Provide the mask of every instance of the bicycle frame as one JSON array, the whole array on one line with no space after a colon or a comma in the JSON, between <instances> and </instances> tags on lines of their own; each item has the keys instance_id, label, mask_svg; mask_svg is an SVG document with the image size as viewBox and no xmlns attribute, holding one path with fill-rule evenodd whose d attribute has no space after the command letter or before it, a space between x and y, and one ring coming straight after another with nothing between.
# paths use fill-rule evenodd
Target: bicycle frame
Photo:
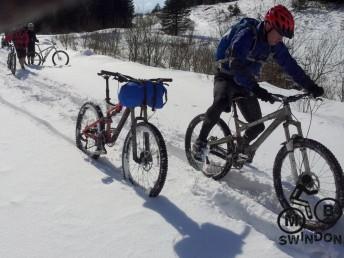
<instances>
[{"instance_id":1,"label":"bicycle frame","mask_svg":"<svg viewBox=\"0 0 344 258\"><path fill-rule=\"evenodd\" d=\"M113 121L112 117L121 112L123 108L121 104L117 104L114 106L109 108L106 113L106 117L100 119L85 127L83 134L95 140L96 141L103 140L105 144L109 144L112 146L115 144L130 114L131 120L131 125L132 135L136 136L136 130L137 120L142 120L147 122L147 107L141 107L141 115L143 112L143 117L141 116L137 118L135 116L135 108L126 108L116 128L110 128ZM97 124L103 124L105 127L104 135L105 139L99 139L98 136L87 132L91 129L99 125ZM133 136L133 158L135 162L141 162L137 154L137 139ZM149 139L145 137L145 148L149 148Z\"/></svg>"},{"instance_id":2,"label":"bicycle frame","mask_svg":"<svg viewBox=\"0 0 344 258\"><path fill-rule=\"evenodd\" d=\"M296 182L298 178L295 158L293 152L293 141L294 137L303 137L301 123L297 121L292 118L292 114L289 103L285 104L282 108L274 112L264 116L256 121L250 123L246 123L238 119L238 115L237 108L235 100L233 100L233 107L235 127L236 132L234 136L230 135L220 139L212 141L208 143L210 147L225 143L231 142L233 140L241 137L241 133L247 129L270 120L274 120L262 133L249 147L248 145L249 151L256 151L260 146L268 137L279 125L283 123L284 130L286 138L286 147L289 153L289 157L293 176ZM310 170L309 163L307 155L305 151L301 149L302 153L303 162L304 162L306 171L309 172ZM297 134L292 136L290 135L289 126L291 125L297 127Z\"/></svg>"},{"instance_id":3,"label":"bicycle frame","mask_svg":"<svg viewBox=\"0 0 344 258\"><path fill-rule=\"evenodd\" d=\"M15 47L13 43L10 43L8 47L9 48L9 52L7 58L7 64L8 70L9 68L14 76L16 68L16 66L15 68L16 64L16 51Z\"/></svg>"},{"instance_id":4,"label":"bicycle frame","mask_svg":"<svg viewBox=\"0 0 344 258\"><path fill-rule=\"evenodd\" d=\"M57 50L55 46L55 45L48 46L48 47L43 49L43 51L40 47L40 44L36 44L37 48L38 46L39 52L39 53L42 59L42 63L43 63L47 60L46 59L51 52L51 51L55 50L55 51ZM44 55L43 57L43 53L45 53Z\"/></svg>"},{"instance_id":5,"label":"bicycle frame","mask_svg":"<svg viewBox=\"0 0 344 258\"><path fill-rule=\"evenodd\" d=\"M142 120L146 123L148 121L147 106L142 106L141 109L140 116L135 118L135 108L125 108L124 112L116 128L110 128L113 121L112 117L116 115L122 111L123 107L120 103L118 104L113 104L110 102L111 98L109 96L109 76L104 76L106 83L106 99L107 107L106 116L100 119L85 127L83 134L97 141L102 140L106 144L113 146L116 142L130 114L131 120L131 127L133 138L133 160L138 163L141 161L137 154L137 141L136 136L137 120ZM99 139L99 136L91 133L88 133L89 129L98 126L98 124L105 125L105 130L101 136L106 139ZM148 139L145 135L145 150L148 151L149 149L149 136Z\"/></svg>"}]
</instances>

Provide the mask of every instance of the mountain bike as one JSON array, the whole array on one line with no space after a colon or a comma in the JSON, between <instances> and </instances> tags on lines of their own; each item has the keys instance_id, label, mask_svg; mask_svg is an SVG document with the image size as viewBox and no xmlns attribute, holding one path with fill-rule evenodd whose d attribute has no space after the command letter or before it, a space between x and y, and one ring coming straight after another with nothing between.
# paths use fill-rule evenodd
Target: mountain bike
<instances>
[{"instance_id":1,"label":"mountain bike","mask_svg":"<svg viewBox=\"0 0 344 258\"><path fill-rule=\"evenodd\" d=\"M56 47L56 43L53 41L49 41L50 45L48 47L41 49L42 44L36 44L37 48L38 48L38 52L35 52L34 58L32 64L31 60L27 57L25 61L26 64L42 65L46 62L47 58L51 52L53 52L52 57L52 61L54 65L68 65L69 61L69 56L66 52L62 50L58 50Z\"/></svg>"},{"instance_id":2,"label":"mountain bike","mask_svg":"<svg viewBox=\"0 0 344 258\"><path fill-rule=\"evenodd\" d=\"M10 70L13 75L15 75L16 71L16 53L15 48L13 43L11 42L9 45L9 50L10 50L8 54L7 61L7 66L9 70Z\"/></svg>"},{"instance_id":3,"label":"mountain bike","mask_svg":"<svg viewBox=\"0 0 344 258\"><path fill-rule=\"evenodd\" d=\"M143 189L149 197L156 197L163 188L166 178L168 166L168 160L166 146L164 139L159 130L152 124L148 122L148 109L146 101L139 106L140 110L140 116L135 116L135 107L126 107L120 102L116 104L112 103L109 94L109 79L112 78L122 83L125 82L122 88L129 83L135 83L141 85L146 83L150 83L155 86L159 85L166 85L166 82L172 82L172 79L166 78L160 78L144 80L142 79L136 79L127 75L102 70L98 75L104 78L106 83L106 96L107 110L104 116L99 106L91 102L85 103L81 108L77 118L76 129L76 146L93 159L98 159L100 155L108 153L105 148L114 146L129 116L131 119L131 124L130 129L124 141L122 152L122 169L124 178L128 179L132 184ZM122 116L117 125L113 127L113 118L122 112Z\"/></svg>"},{"instance_id":4,"label":"mountain bike","mask_svg":"<svg viewBox=\"0 0 344 258\"><path fill-rule=\"evenodd\" d=\"M188 161L195 169L200 170L207 176L216 180L223 178L231 168L241 169L248 158L248 154L256 151L259 147L280 124L283 124L286 140L277 154L273 167L273 178L275 191L281 206L285 209L290 209L294 205L291 199L295 186L300 184L313 194L307 196L307 200L310 206L315 206L318 201L324 198L334 198L341 211L344 204L344 182L342 169L335 156L325 146L318 142L304 137L301 128L301 123L294 118L289 104L301 99L309 98L310 94L306 93L292 96L285 96L277 94L272 94L276 100L282 103L281 108L274 112L265 116L254 122L250 123L246 123L238 119L237 105L236 103L241 97L234 98L232 106L235 129L234 135L226 124L221 118L211 131L208 137L207 153L204 162L199 162L194 159L191 152L192 145L196 140L205 117L203 114L196 116L190 123L187 129L185 137L185 150ZM253 126L264 123L269 120L273 120L271 124L266 128L258 138L243 151L243 139L241 135L243 131ZM335 223L326 223L310 218L305 221L305 228L312 230L324 230L331 227ZM289 127L293 125L296 129L296 133L291 135Z\"/></svg>"}]
</instances>

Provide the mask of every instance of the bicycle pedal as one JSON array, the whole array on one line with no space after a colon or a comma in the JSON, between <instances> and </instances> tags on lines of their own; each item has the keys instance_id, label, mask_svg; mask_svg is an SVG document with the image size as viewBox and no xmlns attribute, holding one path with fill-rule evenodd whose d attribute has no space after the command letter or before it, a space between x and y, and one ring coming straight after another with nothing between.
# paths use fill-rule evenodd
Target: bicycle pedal
<instances>
[{"instance_id":1,"label":"bicycle pedal","mask_svg":"<svg viewBox=\"0 0 344 258\"><path fill-rule=\"evenodd\" d=\"M237 162L245 162L249 157L249 156L243 153L239 153L237 160Z\"/></svg>"}]
</instances>

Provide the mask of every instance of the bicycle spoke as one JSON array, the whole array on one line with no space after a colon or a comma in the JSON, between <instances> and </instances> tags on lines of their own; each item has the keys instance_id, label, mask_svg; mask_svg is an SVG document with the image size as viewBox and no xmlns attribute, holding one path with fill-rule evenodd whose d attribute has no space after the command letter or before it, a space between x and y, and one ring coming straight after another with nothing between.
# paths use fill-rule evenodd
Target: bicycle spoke
<instances>
[{"instance_id":1,"label":"bicycle spoke","mask_svg":"<svg viewBox=\"0 0 344 258\"><path fill-rule=\"evenodd\" d=\"M123 168L125 169L125 173L129 175L131 179L133 184L145 190L147 194L155 193L152 195L156 197L156 187L160 187L160 191L163 184L158 180L165 180L165 177L161 178L161 173L166 173L166 171L162 170L161 167L164 166L161 162L161 157L162 151L158 144L156 136L145 123L139 123L136 129L137 151L138 158L140 159L140 162L135 162L133 158L133 152L132 152L134 136L130 134L130 139L128 135L124 145L129 147L125 150L127 159L122 159L123 163Z\"/></svg>"},{"instance_id":2,"label":"bicycle spoke","mask_svg":"<svg viewBox=\"0 0 344 258\"><path fill-rule=\"evenodd\" d=\"M76 137L76 141L77 147L93 158L98 158L100 154L99 153L101 146L97 139L101 139L100 136L102 129L101 123L98 123L90 128L89 125L92 124L102 118L103 116L99 107L93 104L94 103L86 102L82 107L79 113L77 120Z\"/></svg>"},{"instance_id":3,"label":"bicycle spoke","mask_svg":"<svg viewBox=\"0 0 344 258\"><path fill-rule=\"evenodd\" d=\"M303 182L302 186L309 191L316 191L312 193L302 190L299 200L303 202L307 202L312 211L319 202L325 198L331 198L341 202L344 199L341 181L336 181L341 177L343 172L334 157L326 148L316 141L308 139L299 139L294 141L294 155L296 164L298 167L298 173L300 173L298 183ZM284 209L293 206L291 207L301 208L296 204L298 203L292 204L293 200L290 199L291 194L297 186L292 175L292 165L288 156L290 155L286 147L282 147L276 158L274 168L274 182L277 196ZM306 218L305 228L312 230L331 228L332 224L326 224L314 217L310 218ZM304 163L308 160L310 171L305 170L306 164ZM302 155L302 150L304 150L305 155ZM303 178L303 176L308 176L309 178Z\"/></svg>"}]
</instances>

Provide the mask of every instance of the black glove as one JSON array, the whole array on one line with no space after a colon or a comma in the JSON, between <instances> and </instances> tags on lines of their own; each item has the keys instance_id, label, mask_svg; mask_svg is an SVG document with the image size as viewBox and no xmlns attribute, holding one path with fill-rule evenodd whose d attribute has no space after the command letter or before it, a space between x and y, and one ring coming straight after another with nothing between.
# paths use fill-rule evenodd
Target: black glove
<instances>
[{"instance_id":1,"label":"black glove","mask_svg":"<svg viewBox=\"0 0 344 258\"><path fill-rule=\"evenodd\" d=\"M261 86L256 85L252 90L253 93L260 99L266 102L270 102L272 105L275 101L275 98L273 97L271 93L270 93L266 90L265 89L260 87Z\"/></svg>"},{"instance_id":2,"label":"black glove","mask_svg":"<svg viewBox=\"0 0 344 258\"><path fill-rule=\"evenodd\" d=\"M323 88L318 86L319 85L314 84L310 89L309 87L309 92L314 96L312 97L316 98L323 95L324 94L324 90Z\"/></svg>"}]
</instances>

